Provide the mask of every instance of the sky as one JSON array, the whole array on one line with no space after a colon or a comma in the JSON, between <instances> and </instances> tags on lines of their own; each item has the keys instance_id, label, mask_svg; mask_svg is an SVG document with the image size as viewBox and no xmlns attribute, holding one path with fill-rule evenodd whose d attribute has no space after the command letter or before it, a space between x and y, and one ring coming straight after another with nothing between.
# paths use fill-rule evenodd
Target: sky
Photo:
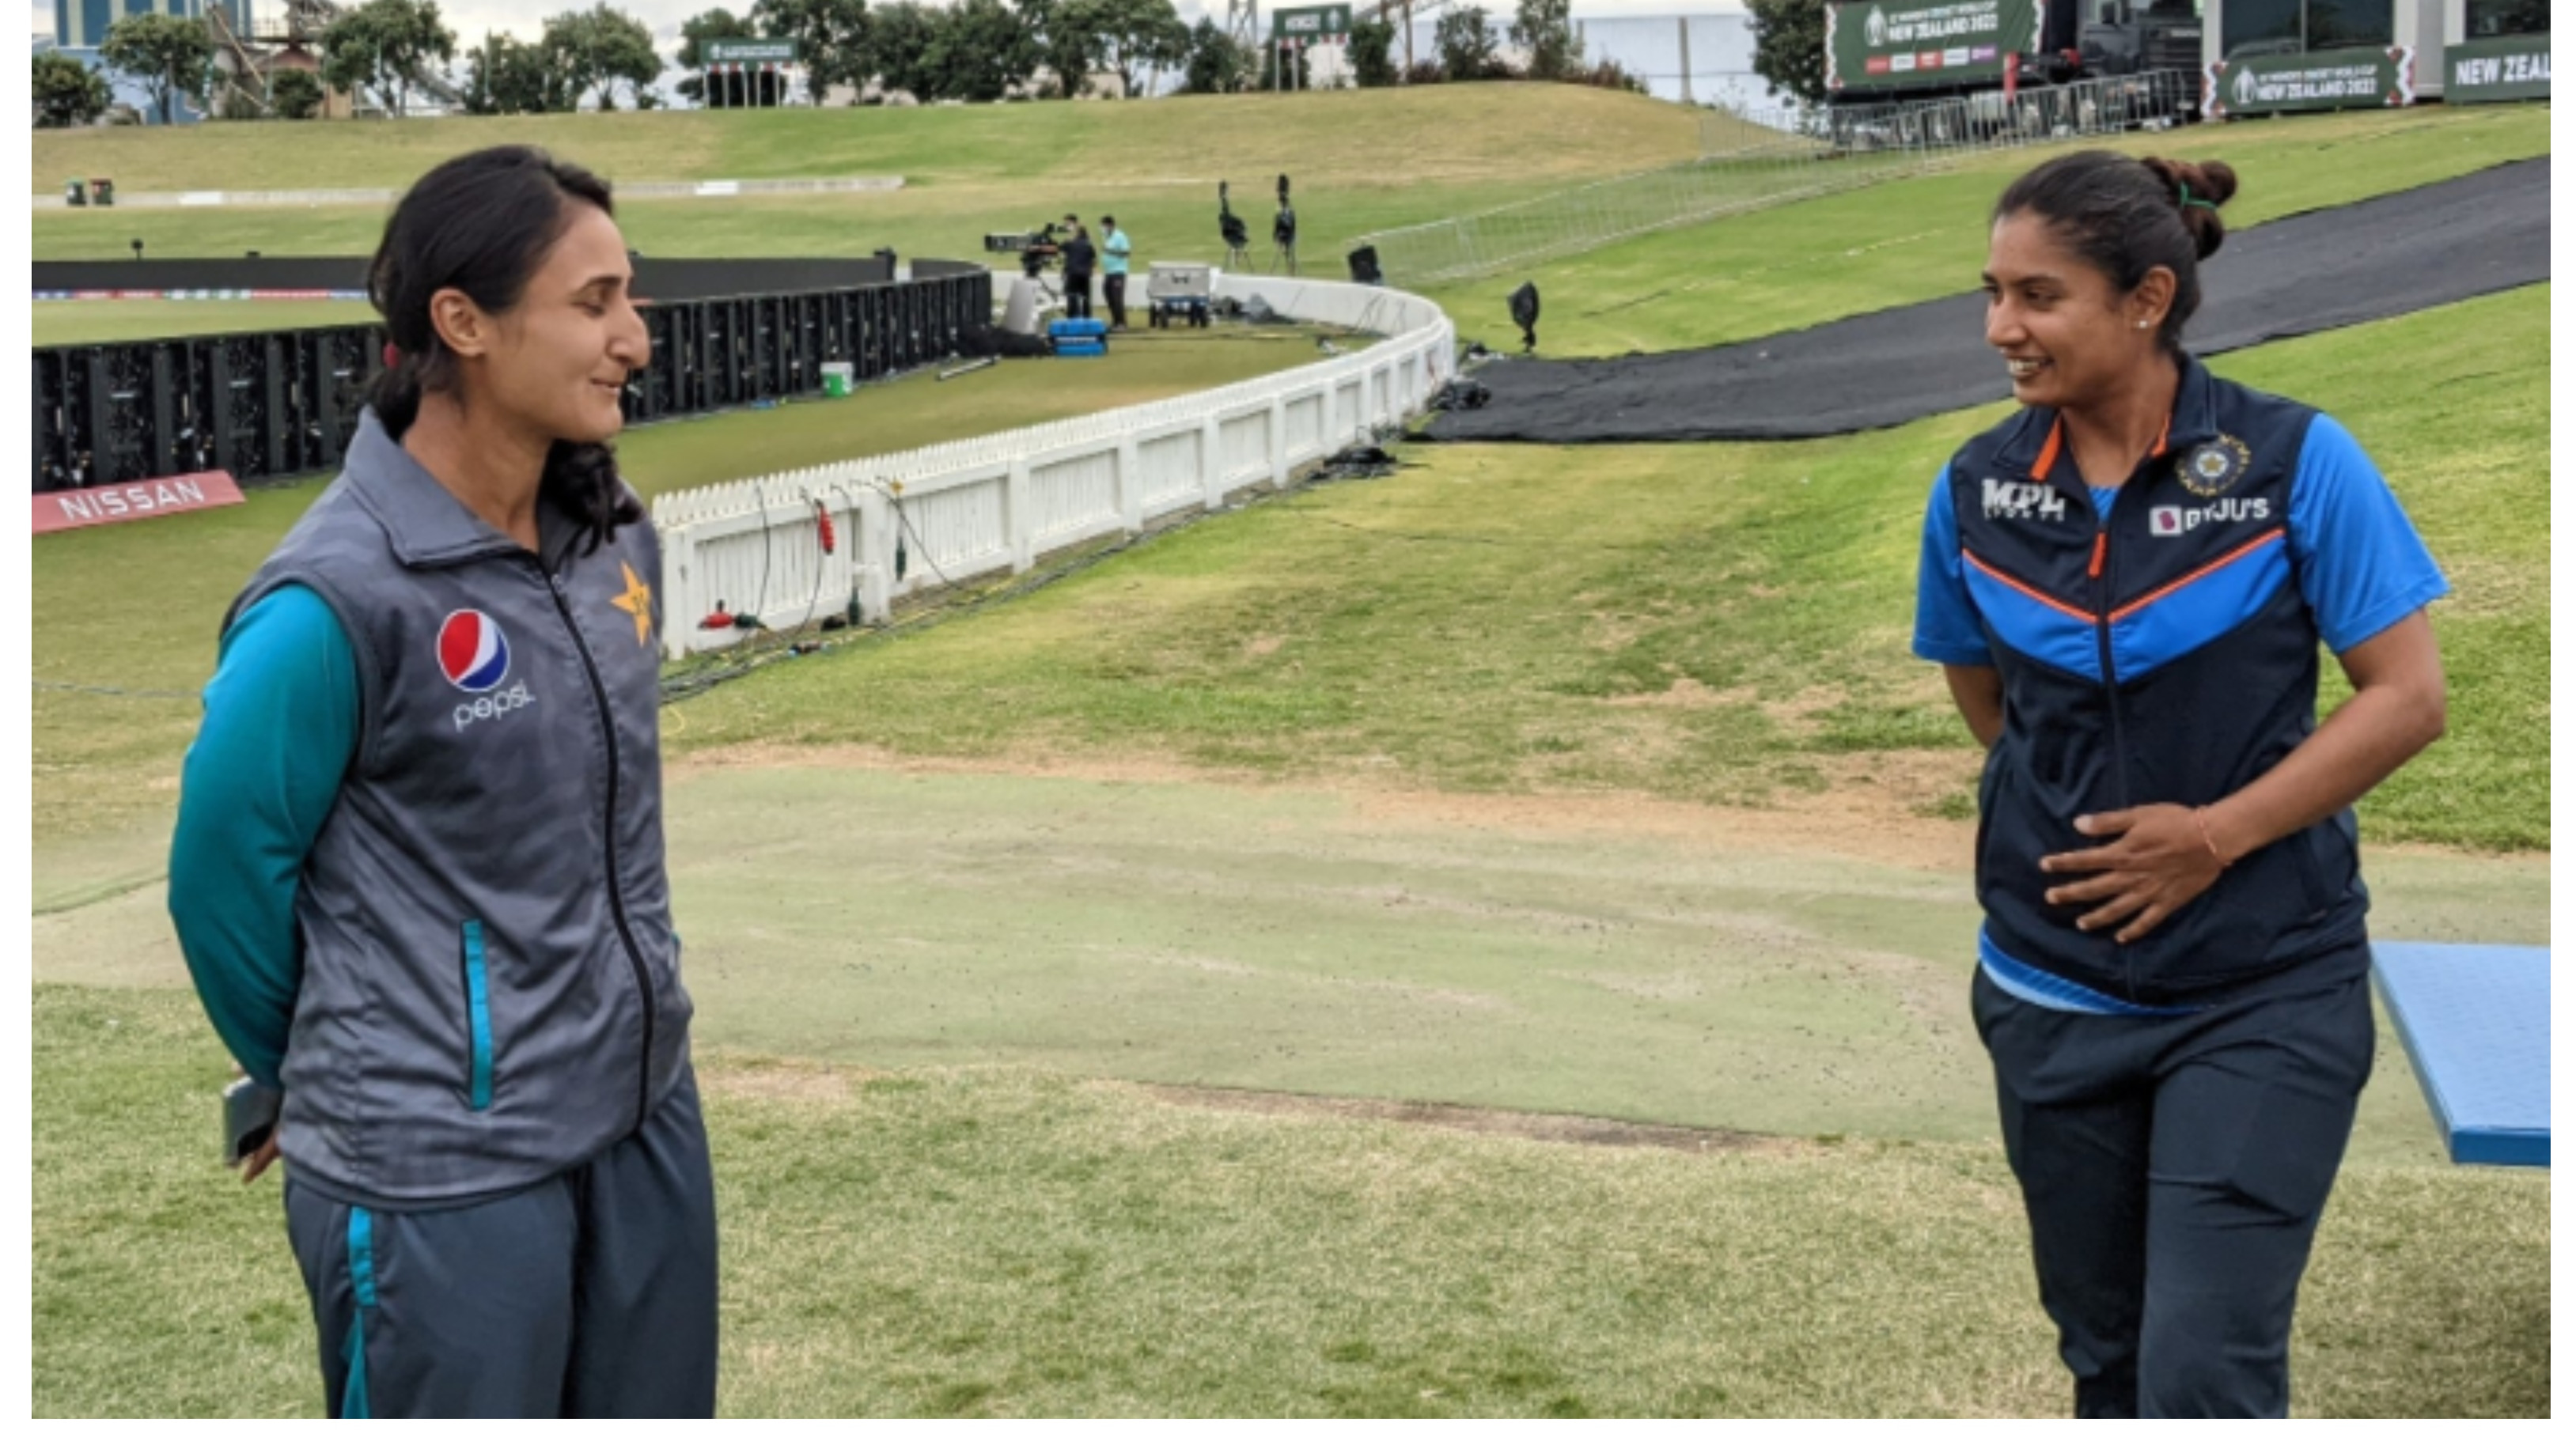
<instances>
[{"instance_id":1,"label":"sky","mask_svg":"<svg viewBox=\"0 0 2576 1449\"><path fill-rule=\"evenodd\" d=\"M475 43L488 31L504 31L532 40L542 31L544 15L588 6L580 0L543 0L537 4L508 4L487 0L441 0L440 12L465 46ZM1573 14L1580 18L1658 15L1736 13L1746 8L1737 0L1573 0ZM681 22L724 0L609 0L617 8L644 21L670 49L675 48ZM1176 0L1183 19L1193 23L1204 12L1223 18L1222 0ZM51 0L31 5L32 30L40 35L51 31L53 11ZM1504 20L1514 8L1505 0L1488 0L1481 6ZM749 9L749 0L726 6L741 15Z\"/></svg>"}]
</instances>

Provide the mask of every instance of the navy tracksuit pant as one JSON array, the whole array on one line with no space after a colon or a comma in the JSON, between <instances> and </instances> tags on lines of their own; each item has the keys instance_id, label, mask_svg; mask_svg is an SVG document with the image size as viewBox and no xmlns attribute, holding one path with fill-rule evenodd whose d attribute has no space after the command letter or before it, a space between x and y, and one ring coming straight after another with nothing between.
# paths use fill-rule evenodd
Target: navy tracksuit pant
<instances>
[{"instance_id":1,"label":"navy tracksuit pant","mask_svg":"<svg viewBox=\"0 0 2576 1449\"><path fill-rule=\"evenodd\" d=\"M2297 1288L2374 1059L2375 1029L2368 977L2358 968L2339 984L2172 1017L2100 1016L2061 1012L2019 1000L1977 973L1973 1014L1995 1066L2005 1148L2026 1202L2042 1304L2059 1329L2060 1354L2075 1378L2075 1410L2080 1417L2286 1416L2288 1404L2288 1343Z\"/></svg>"},{"instance_id":2,"label":"navy tracksuit pant","mask_svg":"<svg viewBox=\"0 0 2576 1449\"><path fill-rule=\"evenodd\" d=\"M693 1073L636 1132L582 1165L527 1189L476 1205L421 1211L372 1209L334 1200L290 1179L285 1194L289 1235L313 1301L328 1411L334 1417L700 1417L714 1414L717 1346L717 1244L711 1171Z\"/></svg>"}]
</instances>

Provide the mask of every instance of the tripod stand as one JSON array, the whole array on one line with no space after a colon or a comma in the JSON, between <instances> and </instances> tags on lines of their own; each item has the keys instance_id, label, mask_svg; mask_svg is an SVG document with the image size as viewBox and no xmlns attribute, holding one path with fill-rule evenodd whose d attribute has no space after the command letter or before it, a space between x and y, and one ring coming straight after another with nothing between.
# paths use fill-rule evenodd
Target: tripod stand
<instances>
[{"instance_id":1,"label":"tripod stand","mask_svg":"<svg viewBox=\"0 0 2576 1449\"><path fill-rule=\"evenodd\" d=\"M1227 248L1226 269L1230 271L1247 271L1251 270L1248 254L1248 231L1242 220L1231 211L1228 184L1221 180L1219 185L1220 207L1219 224L1222 238Z\"/></svg>"},{"instance_id":2,"label":"tripod stand","mask_svg":"<svg viewBox=\"0 0 2576 1449\"><path fill-rule=\"evenodd\" d=\"M1296 248L1297 220L1290 202L1290 178L1282 173L1277 180L1278 211L1274 220L1273 233L1274 247L1270 266L1274 273L1293 277L1297 275Z\"/></svg>"}]
</instances>

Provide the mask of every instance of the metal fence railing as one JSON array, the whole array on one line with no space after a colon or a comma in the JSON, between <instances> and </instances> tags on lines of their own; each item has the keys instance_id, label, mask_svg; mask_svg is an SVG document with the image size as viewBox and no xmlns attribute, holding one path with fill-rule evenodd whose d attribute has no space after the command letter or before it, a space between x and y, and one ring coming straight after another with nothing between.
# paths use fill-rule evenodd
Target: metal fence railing
<instances>
[{"instance_id":1,"label":"metal fence railing","mask_svg":"<svg viewBox=\"0 0 2576 1449\"><path fill-rule=\"evenodd\" d=\"M1192 507L1214 509L1244 488L1287 484L1293 471L1422 412L1455 370L1455 327L1436 305L1392 289L1325 281L1217 273L1211 283L1217 299L1262 303L1283 317L1378 333L1379 340L1352 352L1205 391L918 449L663 494L651 506L662 547L666 652L674 660L741 642L743 625L710 621L751 614L763 629L786 632L834 615L884 623L895 599L919 589L1035 567L1041 555L1091 540L1128 535Z\"/></svg>"},{"instance_id":2,"label":"metal fence railing","mask_svg":"<svg viewBox=\"0 0 2576 1449\"><path fill-rule=\"evenodd\" d=\"M2136 128L2175 125L2196 116L2200 82L2191 72L2171 70L2023 90L2008 102L2000 92L1939 100L1798 110L1712 112L1702 120L1701 156L1695 161L1599 181L1467 215L1374 233L1357 244L1375 247L1381 272L1390 284L1417 288L1473 278L1502 268L1558 258L1643 234L1921 173L1987 152Z\"/></svg>"}]
</instances>

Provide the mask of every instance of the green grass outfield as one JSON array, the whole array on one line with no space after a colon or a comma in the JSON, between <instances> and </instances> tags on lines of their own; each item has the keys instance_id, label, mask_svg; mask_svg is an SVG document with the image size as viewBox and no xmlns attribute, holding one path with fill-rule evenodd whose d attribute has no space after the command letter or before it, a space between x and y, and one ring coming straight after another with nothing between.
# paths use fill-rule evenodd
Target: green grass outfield
<instances>
[{"instance_id":1,"label":"green grass outfield","mask_svg":"<svg viewBox=\"0 0 2576 1449\"><path fill-rule=\"evenodd\" d=\"M1330 1110L1247 1111L1030 1070L841 1070L717 1051L702 1058L724 1233L722 1412L735 1415L1706 1415L2048 1415L2068 1400L2032 1290L2016 1194L1995 1147L1634 1134L1655 1145L1618 1146L1388 1122ZM241 1189L207 1161L221 1058L184 992L39 987L33 1000L32 1407L36 1415L310 1415L321 1408L312 1329L281 1227L275 1178ZM2550 1410L2546 1175L2356 1166L2340 1182L2302 1294L2292 1405L2301 1415L2546 1416Z\"/></svg>"},{"instance_id":2,"label":"green grass outfield","mask_svg":"<svg viewBox=\"0 0 2576 1449\"><path fill-rule=\"evenodd\" d=\"M1543 356L1595 356L1707 346L1974 290L1984 262L1988 211L2008 181L2051 151L1997 152L1947 171L1648 237L1472 282L1426 290L1460 325L1462 336L1516 343L1505 299L1524 279L1538 283L1544 304L1539 334ZM2439 180L2549 151L2549 108L2511 106L2369 112L2243 122L2088 143L2128 152L2224 160L2239 170L2240 191L2224 210L2230 229Z\"/></svg>"},{"instance_id":3,"label":"green grass outfield","mask_svg":"<svg viewBox=\"0 0 2576 1449\"><path fill-rule=\"evenodd\" d=\"M1145 754L1256 774L1481 792L1632 791L1665 799L1797 808L1803 796L1876 779L1893 807L1965 813L1977 759L1933 669L1908 653L1920 519L1935 471L1961 441L2007 411L2000 405L1853 437L1774 445L1411 446L1399 478L1310 493L1152 543L1090 573L964 626L792 662L720 690L690 711L689 743L863 743L909 754L1004 758L1022 752ZM2224 356L2218 372L2317 404L2345 420L2391 479L2456 588L2433 612L2451 687L2450 734L2369 798L2361 813L2370 837L2515 851L2548 846L2547 287Z\"/></svg>"},{"instance_id":4,"label":"green grass outfield","mask_svg":"<svg viewBox=\"0 0 2576 1449\"><path fill-rule=\"evenodd\" d=\"M236 332L255 332L375 322L377 313L365 302L295 301L250 301L97 300L36 302L31 307L33 347L165 338Z\"/></svg>"}]
</instances>

